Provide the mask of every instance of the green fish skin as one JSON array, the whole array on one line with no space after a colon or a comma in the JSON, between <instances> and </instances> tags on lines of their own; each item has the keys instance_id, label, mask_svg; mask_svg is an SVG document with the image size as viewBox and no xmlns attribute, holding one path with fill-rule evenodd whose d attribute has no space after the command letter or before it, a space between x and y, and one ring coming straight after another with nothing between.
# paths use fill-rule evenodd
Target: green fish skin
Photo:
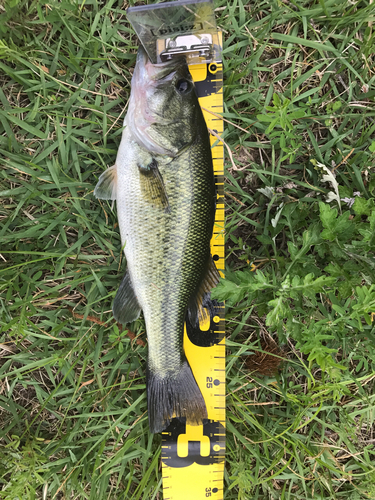
<instances>
[{"instance_id":1,"label":"green fish skin","mask_svg":"<svg viewBox=\"0 0 375 500\"><path fill-rule=\"evenodd\" d=\"M102 174L94 192L97 198L116 200L120 231L127 262L127 271L114 300L113 313L116 320L124 324L136 320L142 309L145 320L148 342L147 392L150 430L154 433L160 432L167 427L172 417L185 417L188 424L199 425L208 416L204 400L183 350L184 322L188 314L193 324L207 315L207 298L209 290L218 282L218 273L210 255L210 241L213 229L215 209L215 187L209 135L185 58L154 66L140 47L132 80L132 88L120 146L115 165Z\"/></svg>"}]
</instances>

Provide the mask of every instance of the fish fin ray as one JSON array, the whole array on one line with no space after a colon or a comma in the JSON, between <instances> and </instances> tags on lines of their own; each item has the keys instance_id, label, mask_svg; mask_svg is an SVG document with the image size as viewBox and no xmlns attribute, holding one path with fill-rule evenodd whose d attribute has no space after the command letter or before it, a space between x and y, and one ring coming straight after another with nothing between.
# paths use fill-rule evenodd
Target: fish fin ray
<instances>
[{"instance_id":1,"label":"fish fin ray","mask_svg":"<svg viewBox=\"0 0 375 500\"><path fill-rule=\"evenodd\" d=\"M151 202L153 206L163 208L165 212L170 213L170 209L168 197L162 176L158 167L157 161L154 158L149 164L145 166L138 164L138 166L140 173L141 189L146 199Z\"/></svg>"},{"instance_id":2,"label":"fish fin ray","mask_svg":"<svg viewBox=\"0 0 375 500\"><path fill-rule=\"evenodd\" d=\"M172 418L185 417L188 424L193 425L199 425L203 423L203 419L207 419L207 411L204 399L195 379L190 366L186 358L184 357L179 371L163 377L149 370L147 376L147 392L149 424L151 433L159 433L166 429Z\"/></svg>"},{"instance_id":3,"label":"fish fin ray","mask_svg":"<svg viewBox=\"0 0 375 500\"><path fill-rule=\"evenodd\" d=\"M112 308L114 317L119 323L124 324L129 323L135 320L140 316L141 308L137 299L130 277L129 272L126 272L115 297Z\"/></svg>"},{"instance_id":4,"label":"fish fin ray","mask_svg":"<svg viewBox=\"0 0 375 500\"><path fill-rule=\"evenodd\" d=\"M206 273L197 292L190 302L188 309L188 313L190 321L193 325L197 325L199 322L203 323L209 320L210 314L210 301L209 296L211 289L215 287L219 280L220 276L212 257L210 255Z\"/></svg>"},{"instance_id":5,"label":"fish fin ray","mask_svg":"<svg viewBox=\"0 0 375 500\"><path fill-rule=\"evenodd\" d=\"M196 294L191 299L188 306L188 310L186 316L186 330L189 340L194 344L201 347L209 347L221 341L222 337L222 329L218 328L217 317L223 318L223 304L211 298L210 293L211 289L216 285L220 277L213 260L210 255L210 259L206 275L201 284Z\"/></svg>"},{"instance_id":6,"label":"fish fin ray","mask_svg":"<svg viewBox=\"0 0 375 500\"><path fill-rule=\"evenodd\" d=\"M98 182L94 190L94 196L99 199L110 200L116 200L117 182L117 169L115 164L102 173L99 178Z\"/></svg>"},{"instance_id":7,"label":"fish fin ray","mask_svg":"<svg viewBox=\"0 0 375 500\"><path fill-rule=\"evenodd\" d=\"M189 340L195 345L201 347L209 347L218 343L222 340L223 332L219 328L220 328L216 318L223 319L223 304L211 298L210 293L206 293L203 298L202 307L205 311L206 316L200 320L199 315L199 310L190 307L186 316L186 330Z\"/></svg>"}]
</instances>

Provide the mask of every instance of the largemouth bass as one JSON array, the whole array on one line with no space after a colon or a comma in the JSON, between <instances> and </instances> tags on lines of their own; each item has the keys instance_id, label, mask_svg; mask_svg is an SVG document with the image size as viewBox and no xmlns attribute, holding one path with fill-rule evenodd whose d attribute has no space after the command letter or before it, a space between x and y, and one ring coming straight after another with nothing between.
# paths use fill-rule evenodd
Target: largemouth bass
<instances>
[{"instance_id":1,"label":"largemouth bass","mask_svg":"<svg viewBox=\"0 0 375 500\"><path fill-rule=\"evenodd\" d=\"M148 342L147 392L150 431L154 433L163 431L173 417L185 417L189 424L199 424L208 416L204 400L183 350L184 321L188 320L190 328L199 328L199 321L208 317L212 309L208 293L218 280L218 273L210 254L210 242L213 228L215 208L215 188L209 136L186 60L181 58L155 65L150 62L144 50L140 48L137 57L127 115L115 165L101 175L94 192L96 198L116 200L121 238L127 262L127 271L113 303L113 315L122 325L136 320L142 310L145 319Z\"/></svg>"}]
</instances>

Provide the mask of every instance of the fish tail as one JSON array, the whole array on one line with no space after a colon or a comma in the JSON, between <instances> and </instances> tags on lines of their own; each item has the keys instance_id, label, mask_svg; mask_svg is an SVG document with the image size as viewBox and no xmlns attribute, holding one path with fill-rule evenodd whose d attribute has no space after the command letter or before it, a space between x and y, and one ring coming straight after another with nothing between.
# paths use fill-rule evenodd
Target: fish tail
<instances>
[{"instance_id":1,"label":"fish tail","mask_svg":"<svg viewBox=\"0 0 375 500\"><path fill-rule=\"evenodd\" d=\"M179 371L163 376L148 370L147 383L147 391L149 423L151 433L159 433L166 429L172 418L179 417L185 417L188 424L193 425L200 425L207 416L207 411L204 399L195 379L190 366L186 358L184 358Z\"/></svg>"}]
</instances>

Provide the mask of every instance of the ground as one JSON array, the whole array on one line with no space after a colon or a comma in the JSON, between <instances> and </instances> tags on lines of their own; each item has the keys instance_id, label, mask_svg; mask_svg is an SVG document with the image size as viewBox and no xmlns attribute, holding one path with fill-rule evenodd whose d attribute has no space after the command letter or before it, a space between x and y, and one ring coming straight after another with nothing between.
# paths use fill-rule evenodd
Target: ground
<instances>
[{"instance_id":1,"label":"ground","mask_svg":"<svg viewBox=\"0 0 375 500\"><path fill-rule=\"evenodd\" d=\"M374 409L375 215L373 199L375 184L375 138L374 5L369 1L255 1L251 3L215 1L218 26L223 29L226 175L227 279L219 285L214 294L227 302L227 441L225 499L370 499L375 497L374 441ZM11 0L1 5L0 51L0 387L0 498L18 499L161 499L160 437L148 434L145 382L146 339L142 319L123 332L112 320L111 303L124 271L115 208L92 197L98 176L113 163L119 142L138 42L126 17L127 2Z\"/></svg>"}]
</instances>

